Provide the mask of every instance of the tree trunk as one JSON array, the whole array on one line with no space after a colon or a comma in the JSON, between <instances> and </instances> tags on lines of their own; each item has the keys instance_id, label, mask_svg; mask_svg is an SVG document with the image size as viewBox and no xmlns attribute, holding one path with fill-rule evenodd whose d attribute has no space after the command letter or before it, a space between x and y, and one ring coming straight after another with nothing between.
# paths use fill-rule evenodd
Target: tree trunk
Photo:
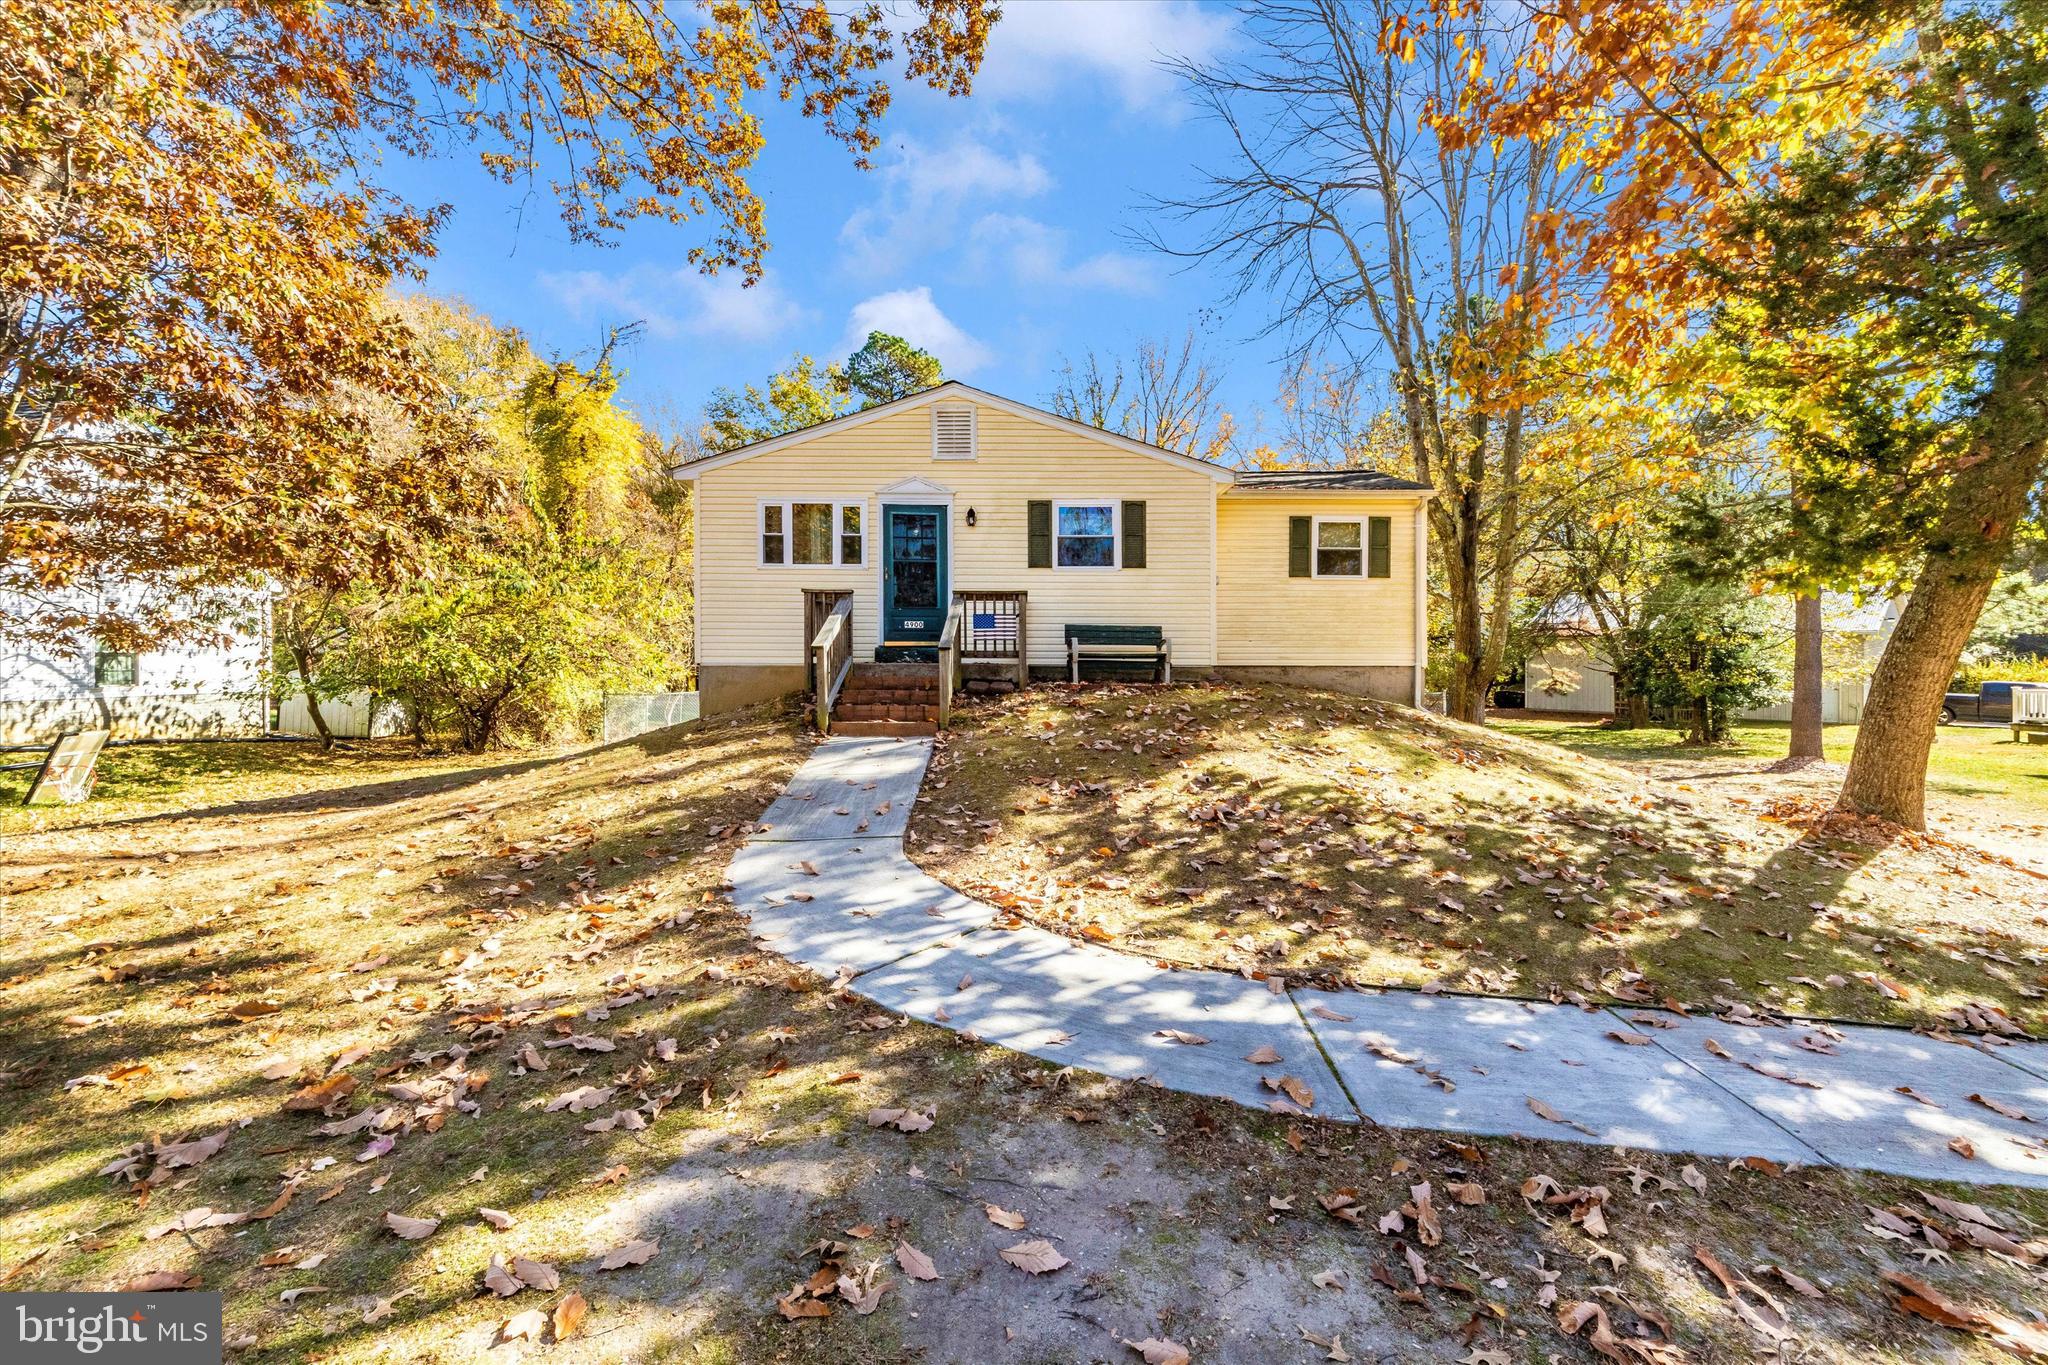
<instances>
[{"instance_id":1,"label":"tree trunk","mask_svg":"<svg viewBox=\"0 0 2048 1365\"><path fill-rule=\"evenodd\" d=\"M1925 828L1924 780L1943 698L1996 574L1973 576L1959 571L1953 554L1931 554L1874 671L1838 807L1853 814L1879 818L1916 830Z\"/></svg>"},{"instance_id":2,"label":"tree trunk","mask_svg":"<svg viewBox=\"0 0 2048 1365\"><path fill-rule=\"evenodd\" d=\"M1795 621L1793 682L1788 760L1817 760L1823 757L1823 672L1822 668L1823 630L1821 603L1817 596L1803 595L1795 598Z\"/></svg>"},{"instance_id":3,"label":"tree trunk","mask_svg":"<svg viewBox=\"0 0 2048 1365\"><path fill-rule=\"evenodd\" d=\"M2003 564L2042 466L2048 402L2042 395L2041 372L2048 346L2023 346L2013 340L2000 356L1999 371L1976 423L1977 436L1950 481L1947 500L1919 576L1875 670L1838 807L1847 813L1886 820L1913 829L1925 828L1924 779L1942 702L1964 647Z\"/></svg>"},{"instance_id":4,"label":"tree trunk","mask_svg":"<svg viewBox=\"0 0 2048 1365\"><path fill-rule=\"evenodd\" d=\"M332 751L336 741L324 719L316 694L311 674L310 662L303 648L293 645L291 649L296 670L300 678L309 716L320 739L323 752Z\"/></svg>"},{"instance_id":5,"label":"tree trunk","mask_svg":"<svg viewBox=\"0 0 2048 1365\"><path fill-rule=\"evenodd\" d=\"M1453 613L1453 663L1447 689L1447 715L1476 725L1484 722L1485 693L1482 606L1479 565L1481 546L1478 488L1469 484L1461 495L1455 513L1456 537L1449 549L1454 562L1449 582Z\"/></svg>"}]
</instances>

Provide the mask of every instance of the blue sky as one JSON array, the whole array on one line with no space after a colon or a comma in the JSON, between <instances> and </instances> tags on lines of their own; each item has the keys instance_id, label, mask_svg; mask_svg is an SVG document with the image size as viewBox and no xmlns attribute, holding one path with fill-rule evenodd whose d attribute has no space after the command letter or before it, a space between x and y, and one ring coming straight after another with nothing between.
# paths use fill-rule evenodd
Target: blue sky
<instances>
[{"instance_id":1,"label":"blue sky","mask_svg":"<svg viewBox=\"0 0 2048 1365\"><path fill-rule=\"evenodd\" d=\"M1008 0L974 96L956 101L900 85L870 172L854 170L847 152L789 109L763 97L769 144L751 181L764 198L771 249L763 283L743 291L736 275L705 279L684 258L701 236L696 226L636 222L611 249L570 244L544 190L530 196L490 179L466 152L428 163L390 167L392 185L420 202L448 201L456 209L427 282L525 330L545 353L588 350L611 324L642 320L646 333L627 357L627 398L638 408L692 419L711 388L759 379L799 351L840 359L872 327L899 333L937 353L951 375L1028 402L1043 401L1063 354L1130 350L1137 339L1197 328L1242 422L1270 402L1278 383L1274 344L1253 340L1265 317L1219 314L1222 280L1128 240L1148 195L1186 193L1222 154L1216 129L1196 117L1158 60L1163 52L1205 58L1230 49L1237 15L1223 6L1122 0Z\"/></svg>"}]
</instances>

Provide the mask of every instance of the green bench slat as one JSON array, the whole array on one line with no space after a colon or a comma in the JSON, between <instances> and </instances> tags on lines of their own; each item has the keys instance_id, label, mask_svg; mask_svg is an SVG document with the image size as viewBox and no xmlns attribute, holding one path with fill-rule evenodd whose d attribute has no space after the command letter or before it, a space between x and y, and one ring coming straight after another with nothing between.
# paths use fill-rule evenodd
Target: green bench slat
<instances>
[{"instance_id":1,"label":"green bench slat","mask_svg":"<svg viewBox=\"0 0 2048 1365\"><path fill-rule=\"evenodd\" d=\"M1065 628L1066 639L1088 645L1121 645L1158 647L1164 643L1164 628L1155 626L1128 626L1069 624Z\"/></svg>"}]
</instances>

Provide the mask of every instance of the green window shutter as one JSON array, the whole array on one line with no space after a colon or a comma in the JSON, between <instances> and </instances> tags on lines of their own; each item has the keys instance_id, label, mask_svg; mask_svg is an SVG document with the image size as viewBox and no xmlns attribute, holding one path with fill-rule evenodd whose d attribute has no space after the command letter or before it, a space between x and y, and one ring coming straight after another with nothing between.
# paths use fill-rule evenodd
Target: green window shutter
<instances>
[{"instance_id":1,"label":"green window shutter","mask_svg":"<svg viewBox=\"0 0 2048 1365\"><path fill-rule=\"evenodd\" d=\"M1312 541L1312 518L1305 516L1289 517L1289 534L1288 539L1289 553L1288 572L1290 577L1311 577Z\"/></svg>"},{"instance_id":2,"label":"green window shutter","mask_svg":"<svg viewBox=\"0 0 2048 1365\"><path fill-rule=\"evenodd\" d=\"M1053 551L1052 538L1052 505L1050 501L1033 500L1028 503L1028 566L1032 568L1048 568L1052 566Z\"/></svg>"},{"instance_id":3,"label":"green window shutter","mask_svg":"<svg viewBox=\"0 0 2048 1365\"><path fill-rule=\"evenodd\" d=\"M1390 578L1391 544L1391 519L1386 517L1371 517L1368 526L1368 561L1367 576L1374 578Z\"/></svg>"},{"instance_id":4,"label":"green window shutter","mask_svg":"<svg viewBox=\"0 0 2048 1365\"><path fill-rule=\"evenodd\" d=\"M1121 506L1122 546L1122 567L1128 569L1147 567L1146 516L1146 503L1142 501L1124 501Z\"/></svg>"}]
</instances>

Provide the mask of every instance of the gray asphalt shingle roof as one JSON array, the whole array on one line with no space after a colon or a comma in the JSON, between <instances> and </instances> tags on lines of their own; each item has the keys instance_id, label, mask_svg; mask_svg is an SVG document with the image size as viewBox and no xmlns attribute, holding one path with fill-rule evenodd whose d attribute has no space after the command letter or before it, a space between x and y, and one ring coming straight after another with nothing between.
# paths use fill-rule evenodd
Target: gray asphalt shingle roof
<instances>
[{"instance_id":1,"label":"gray asphalt shingle roof","mask_svg":"<svg viewBox=\"0 0 2048 1365\"><path fill-rule=\"evenodd\" d=\"M1290 491L1313 490L1352 491L1430 491L1430 485L1400 478L1377 471L1364 469L1324 469L1314 470L1240 471L1233 482L1237 488L1253 491Z\"/></svg>"}]
</instances>

